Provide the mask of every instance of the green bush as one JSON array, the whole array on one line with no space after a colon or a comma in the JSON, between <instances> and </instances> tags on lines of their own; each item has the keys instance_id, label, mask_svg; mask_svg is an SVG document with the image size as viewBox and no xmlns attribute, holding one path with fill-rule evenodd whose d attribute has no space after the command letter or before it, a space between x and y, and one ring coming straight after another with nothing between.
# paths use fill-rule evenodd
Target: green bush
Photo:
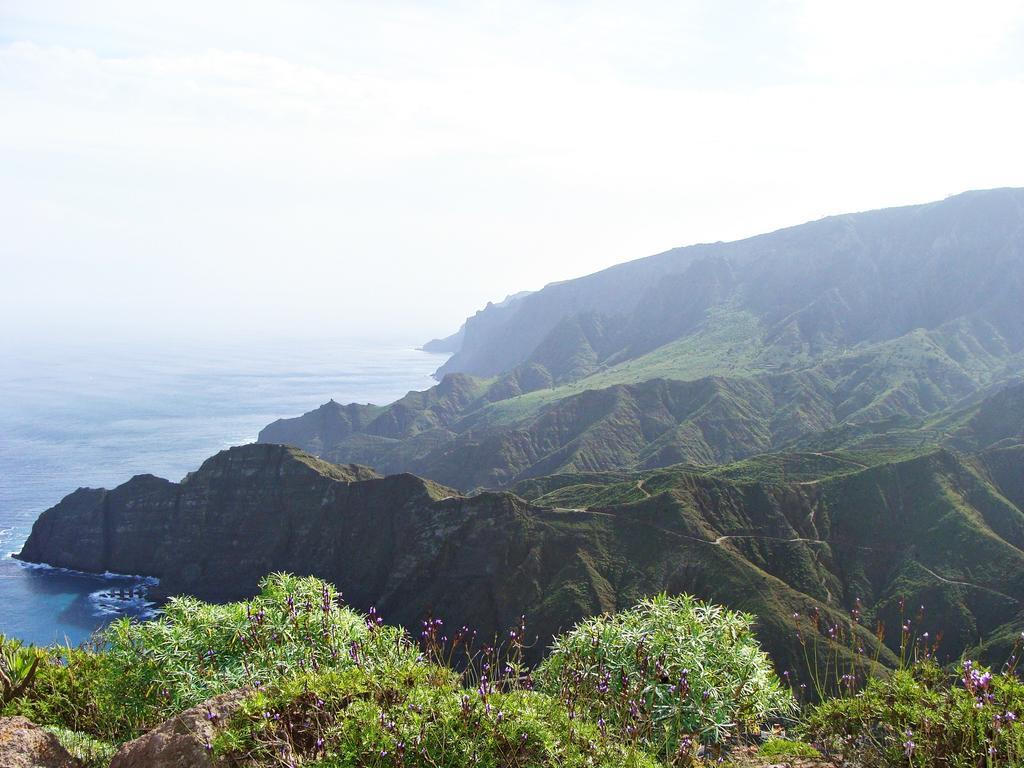
<instances>
[{"instance_id":1,"label":"green bush","mask_svg":"<svg viewBox=\"0 0 1024 768\"><path fill-rule=\"evenodd\" d=\"M1017 716L1024 712L1024 686L1011 671L994 674L965 661L957 675L951 675L931 661L920 661L885 678L872 678L861 692L825 701L809 710L804 726L806 735L832 752L842 753L848 761L870 768L899 765L921 768L966 768L1024 765L1024 730Z\"/></svg>"},{"instance_id":2,"label":"green bush","mask_svg":"<svg viewBox=\"0 0 1024 768\"><path fill-rule=\"evenodd\" d=\"M434 768L477 766L484 768L585 768L656 768L657 763L641 752L602 735L596 723L574 721L555 698L527 690L500 691L486 684L474 691L465 689L452 671L420 661L372 669L362 666L293 675L250 695L213 744L215 753L234 765L300 765L322 768L379 767Z\"/></svg>"},{"instance_id":3,"label":"green bush","mask_svg":"<svg viewBox=\"0 0 1024 768\"><path fill-rule=\"evenodd\" d=\"M565 703L572 715L575 709L631 742L640 743L669 760L694 751L698 742L717 743L744 727L758 724L775 715L792 712L795 707L791 694L783 689L766 654L762 652L751 631L752 617L698 601L690 596L670 597L663 595L643 602L633 610L586 620L554 642L552 653L537 672L539 688Z\"/></svg>"},{"instance_id":4,"label":"green bush","mask_svg":"<svg viewBox=\"0 0 1024 768\"><path fill-rule=\"evenodd\" d=\"M109 687L101 655L90 649L54 646L46 649L38 667L35 683L28 692L5 709L4 713L21 715L39 724L107 736L118 729L110 723L120 718L120 701L107 695Z\"/></svg>"},{"instance_id":5,"label":"green bush","mask_svg":"<svg viewBox=\"0 0 1024 768\"><path fill-rule=\"evenodd\" d=\"M402 630L382 625L340 605L335 589L321 580L274 573L261 581L259 595L248 601L214 606L191 598L174 598L165 607L160 618L137 624L126 619L113 623L102 635L108 646L102 658L106 678L123 701L122 708L141 723L153 724L218 694L242 687L259 687L278 677L305 670L350 666L356 656L370 662L415 658L415 650Z\"/></svg>"},{"instance_id":6,"label":"green bush","mask_svg":"<svg viewBox=\"0 0 1024 768\"><path fill-rule=\"evenodd\" d=\"M33 691L15 704L15 711L38 723L87 733L105 741L120 742L131 739L167 718L220 693L244 687L257 688L276 678L300 671L351 666L356 658L368 665L414 658L417 652L401 629L385 626L340 605L334 588L322 581L276 573L262 580L260 594L248 601L213 606L191 598L172 598L158 619L141 623L120 619L101 633L92 649L50 649L39 669Z\"/></svg>"}]
</instances>

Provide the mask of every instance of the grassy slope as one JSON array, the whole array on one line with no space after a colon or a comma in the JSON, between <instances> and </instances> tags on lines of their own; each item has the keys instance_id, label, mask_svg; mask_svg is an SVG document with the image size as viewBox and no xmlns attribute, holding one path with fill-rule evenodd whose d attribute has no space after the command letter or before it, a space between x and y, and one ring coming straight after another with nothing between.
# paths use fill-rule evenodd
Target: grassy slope
<instances>
[{"instance_id":1,"label":"grassy slope","mask_svg":"<svg viewBox=\"0 0 1024 768\"><path fill-rule=\"evenodd\" d=\"M995 354L990 347L1001 347L1003 342L990 338L979 342L977 335L990 336L995 332L989 327L957 322L930 332L919 329L892 340L829 352L813 360L802 349L788 350L780 343L765 343L766 329L748 312L715 307L697 332L641 356L618 364L571 383L529 393L487 405L480 421L495 426L513 424L537 414L542 407L585 391L658 379L691 381L711 376L747 379L787 371L809 371L820 374L847 396L837 406L843 418L889 413L920 415L936 411L935 400L942 408L952 403L941 391L954 383L962 383L962 394L998 381L1021 369L1020 357ZM925 385L912 395L907 394L923 377Z\"/></svg>"},{"instance_id":2,"label":"grassy slope","mask_svg":"<svg viewBox=\"0 0 1024 768\"><path fill-rule=\"evenodd\" d=\"M860 597L865 607L864 623L870 627L875 617L898 627L898 599L926 609L922 625L914 629L946 632L945 651L955 655L992 635L991 651L1003 650L998 638L1020 632L1020 601L1024 594L1024 514L976 464L942 451L865 468L843 455L766 457L721 468L676 467L625 476L575 474L525 482L516 488L540 502L566 508L593 507L622 515L629 509L633 524L643 509L654 519L680 518L675 526L639 535L679 538L681 573L691 591L759 614L770 646L792 648L783 635L794 630L788 617L813 605L842 611ZM643 562L657 561L650 551L637 557ZM781 651L795 665L800 659ZM899 638L890 631L890 644Z\"/></svg>"}]
</instances>

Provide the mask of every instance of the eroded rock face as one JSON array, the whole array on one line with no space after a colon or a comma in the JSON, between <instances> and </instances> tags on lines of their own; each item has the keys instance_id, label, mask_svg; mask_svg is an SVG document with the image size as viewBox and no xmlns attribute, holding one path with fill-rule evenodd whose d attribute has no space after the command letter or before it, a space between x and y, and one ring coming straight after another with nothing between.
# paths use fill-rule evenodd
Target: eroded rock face
<instances>
[{"instance_id":1,"label":"eroded rock face","mask_svg":"<svg viewBox=\"0 0 1024 768\"><path fill-rule=\"evenodd\" d=\"M4 768L81 768L81 764L66 751L56 737L23 717L0 717L0 765Z\"/></svg>"},{"instance_id":2,"label":"eroded rock face","mask_svg":"<svg viewBox=\"0 0 1024 768\"><path fill-rule=\"evenodd\" d=\"M217 728L234 713L245 696L245 691L233 691L213 698L166 721L151 731L121 747L112 760L110 768L210 768L220 764L213 759L210 747Z\"/></svg>"},{"instance_id":3,"label":"eroded rock face","mask_svg":"<svg viewBox=\"0 0 1024 768\"><path fill-rule=\"evenodd\" d=\"M316 514L329 514L334 498L378 476L366 467L333 465L284 446L251 445L220 452L179 483L141 474L113 490L79 489L39 518L19 557L25 560L94 573L109 571L156 576L166 594L192 593L211 600L234 599L254 592L258 578L276 569L302 570L305 542L300 535L319 522ZM385 489L373 488L391 503L402 503L419 489L403 487L388 495L395 482Z\"/></svg>"}]
</instances>

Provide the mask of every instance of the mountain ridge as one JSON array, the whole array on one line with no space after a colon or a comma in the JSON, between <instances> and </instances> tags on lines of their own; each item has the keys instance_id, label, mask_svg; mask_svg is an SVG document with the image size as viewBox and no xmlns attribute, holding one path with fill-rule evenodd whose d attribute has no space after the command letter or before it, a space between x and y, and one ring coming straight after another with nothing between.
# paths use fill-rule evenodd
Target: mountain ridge
<instances>
[{"instance_id":1,"label":"mountain ridge","mask_svg":"<svg viewBox=\"0 0 1024 768\"><path fill-rule=\"evenodd\" d=\"M437 371L439 375L457 371L486 377L506 372L523 363L563 318L585 311L628 315L639 307L641 312L619 345L657 346L647 335L662 330L667 318L684 328L708 299L707 291L672 292L690 281L702 288L730 288L761 319L769 332L793 323L805 342L813 342L816 331L827 326L830 313L838 308L846 327L846 343L892 337L918 327L930 328L957 314L978 295L962 290L979 276L970 258L989 258L991 265L1014 265L1001 248L1012 242L1017 258L1014 284L1021 286L1019 264L1021 228L1024 224L1024 190L1015 188L970 191L938 202L833 216L741 240L683 247L621 264L587 276L550 285L515 304L513 312L483 310L466 323L463 347ZM915 285L914 271L927 270L923 293L898 291L901 284ZM856 280L860 273L872 278L874 288ZM663 301L665 296L676 299L679 311ZM1007 288L999 283L988 283L997 293ZM657 322L645 322L645 311ZM832 293L837 302L823 301ZM1019 344L1020 327L1014 329Z\"/></svg>"},{"instance_id":2,"label":"mountain ridge","mask_svg":"<svg viewBox=\"0 0 1024 768\"><path fill-rule=\"evenodd\" d=\"M626 607L645 594L683 591L757 614L761 637L783 669L801 663L793 615L815 609L839 623L855 597L862 600L866 617L893 621L899 597L928 605L930 626L945 629L947 652L954 655L1015 622L1024 594L1024 514L1011 500L1021 489L1001 487L991 469L944 450L873 467L826 459L810 477L795 481L740 469L737 475L683 466L603 478L583 474L559 486L557 501L543 482L520 492L548 499L546 506L510 493L485 492L469 497L412 475L381 477L364 468L335 468L284 446L252 444L219 453L180 483L140 475L114 490L80 489L40 516L19 558L82 570L132 572L161 578L160 591L226 601L251 594L260 575L280 569L332 579L357 609L375 607L393 621L412 629L428 614L477 628L487 636L515 625L523 612L539 637L538 654L554 634L586 616ZM892 664L891 647L877 651Z\"/></svg>"},{"instance_id":3,"label":"mountain ridge","mask_svg":"<svg viewBox=\"0 0 1024 768\"><path fill-rule=\"evenodd\" d=\"M349 413L278 421L261 431L259 440L292 443L336 461L367 463L387 472L410 471L462 488L502 487L545 472L650 468L684 461L717 464L888 421L914 421L945 412L1024 375L1024 316L1017 309L1024 292L1024 188L970 192L930 204L836 216L743 240L676 249L558 284L481 311L466 323L463 347L440 368L441 383L423 393L412 393L377 412L366 426ZM650 393L659 387L673 390L672 407ZM719 391L713 402L700 393L711 388Z\"/></svg>"}]
</instances>

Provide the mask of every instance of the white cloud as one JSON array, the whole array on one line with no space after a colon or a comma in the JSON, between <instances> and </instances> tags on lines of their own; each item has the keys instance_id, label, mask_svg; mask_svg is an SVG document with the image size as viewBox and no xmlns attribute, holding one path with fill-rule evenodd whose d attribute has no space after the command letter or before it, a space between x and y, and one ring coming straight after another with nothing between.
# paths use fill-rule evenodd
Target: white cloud
<instances>
[{"instance_id":1,"label":"white cloud","mask_svg":"<svg viewBox=\"0 0 1024 768\"><path fill-rule=\"evenodd\" d=\"M1020 51L1011 50L1024 18L1024 6L1017 0L977 0L967 3L956 0L862 0L856 2L827 2L823 0L804 0L798 23L808 69L818 77L886 81L913 79L933 81L967 80L991 74L991 67L1005 64L1007 55L1016 55L1016 64L1020 72Z\"/></svg>"},{"instance_id":2,"label":"white cloud","mask_svg":"<svg viewBox=\"0 0 1024 768\"><path fill-rule=\"evenodd\" d=\"M82 328L132 315L134 327L203 329L213 324L364 333L384 327L423 337L443 332L486 300L687 242L738 237L834 212L932 199L969 188L1023 183L1024 160L1017 149L1024 122L1024 81L1010 41L1021 29L1012 5L993 5L969 21L941 8L928 36L901 45L917 15L871 7L869 16L838 11L839 5L768 3L779 40L759 38L756 58L746 58L748 37L730 31L729 3L652 4L648 13L624 13L610 3L423 6L392 3L335 6L258 4L180 7L180 17L140 3L105 2L85 14L76 3L10 4L0 20L10 39L0 46L0 202L5 213L0 323L35 321ZM942 59L964 76L930 76L943 48L957 51ZM861 40L883 22L888 31L872 38L870 55Z\"/></svg>"}]
</instances>

